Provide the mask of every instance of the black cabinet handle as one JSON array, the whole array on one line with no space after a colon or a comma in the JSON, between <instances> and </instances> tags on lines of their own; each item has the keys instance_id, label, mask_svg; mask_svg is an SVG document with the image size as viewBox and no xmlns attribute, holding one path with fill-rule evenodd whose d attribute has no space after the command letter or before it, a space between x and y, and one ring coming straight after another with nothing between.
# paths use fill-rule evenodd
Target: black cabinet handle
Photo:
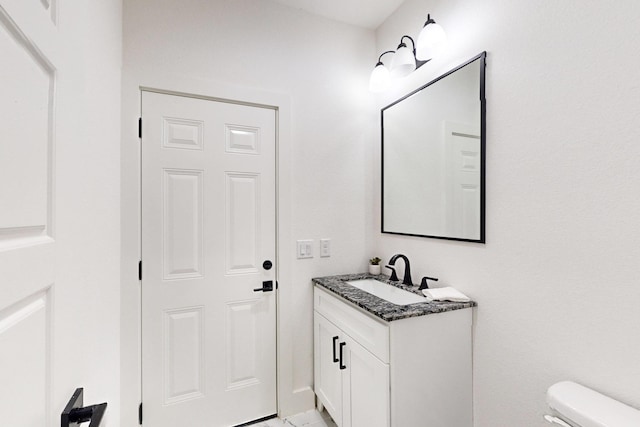
<instances>
[{"instance_id":1,"label":"black cabinet handle","mask_svg":"<svg viewBox=\"0 0 640 427\"><path fill-rule=\"evenodd\" d=\"M340 370L342 370L346 369L346 367L343 363L343 349L346 344L345 342L341 342L339 346L340 346L339 351L339 364Z\"/></svg>"},{"instance_id":2,"label":"black cabinet handle","mask_svg":"<svg viewBox=\"0 0 640 427\"><path fill-rule=\"evenodd\" d=\"M339 338L338 336L334 336L333 339L333 363L337 363L339 361L337 357L336 356L336 342L337 342Z\"/></svg>"}]
</instances>

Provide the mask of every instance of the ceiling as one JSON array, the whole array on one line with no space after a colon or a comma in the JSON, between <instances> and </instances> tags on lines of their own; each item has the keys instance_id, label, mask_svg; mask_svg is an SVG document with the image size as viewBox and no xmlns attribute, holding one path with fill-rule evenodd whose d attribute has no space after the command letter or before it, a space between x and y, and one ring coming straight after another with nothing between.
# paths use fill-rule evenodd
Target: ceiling
<instances>
[{"instance_id":1,"label":"ceiling","mask_svg":"<svg viewBox=\"0 0 640 427\"><path fill-rule=\"evenodd\" d=\"M294 8L299 9L334 20L369 29L375 29L402 4L405 0L273 0L279 3Z\"/></svg>"}]
</instances>

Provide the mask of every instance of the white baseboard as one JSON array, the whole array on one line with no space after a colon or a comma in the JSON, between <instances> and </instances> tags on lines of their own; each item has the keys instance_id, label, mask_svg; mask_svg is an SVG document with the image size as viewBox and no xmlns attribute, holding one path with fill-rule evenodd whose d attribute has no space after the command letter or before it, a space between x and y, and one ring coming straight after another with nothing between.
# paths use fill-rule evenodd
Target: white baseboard
<instances>
[{"instance_id":1,"label":"white baseboard","mask_svg":"<svg viewBox=\"0 0 640 427\"><path fill-rule=\"evenodd\" d=\"M278 417L282 418L304 412L314 409L315 405L315 394L311 387L304 387L299 389L293 390L286 400L280 402Z\"/></svg>"}]
</instances>

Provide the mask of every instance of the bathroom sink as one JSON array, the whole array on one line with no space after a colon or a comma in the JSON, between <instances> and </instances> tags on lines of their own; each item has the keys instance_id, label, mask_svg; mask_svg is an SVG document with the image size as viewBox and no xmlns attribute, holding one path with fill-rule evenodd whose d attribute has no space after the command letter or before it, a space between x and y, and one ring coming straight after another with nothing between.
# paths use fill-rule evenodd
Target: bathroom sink
<instances>
[{"instance_id":1,"label":"bathroom sink","mask_svg":"<svg viewBox=\"0 0 640 427\"><path fill-rule=\"evenodd\" d=\"M363 280L346 281L346 283L373 295L397 305L405 305L424 302L428 302L426 298L374 279L361 279Z\"/></svg>"}]
</instances>

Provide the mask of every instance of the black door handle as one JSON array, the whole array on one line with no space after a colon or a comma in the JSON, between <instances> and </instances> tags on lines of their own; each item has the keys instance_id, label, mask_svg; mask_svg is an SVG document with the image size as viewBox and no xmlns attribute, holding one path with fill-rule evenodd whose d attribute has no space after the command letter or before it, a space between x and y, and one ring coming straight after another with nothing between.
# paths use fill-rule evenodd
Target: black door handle
<instances>
[{"instance_id":1,"label":"black door handle","mask_svg":"<svg viewBox=\"0 0 640 427\"><path fill-rule=\"evenodd\" d=\"M81 423L90 421L89 427L98 427L100 424L107 407L107 403L105 403L83 407L83 388L77 388L61 414L61 427L79 427Z\"/></svg>"},{"instance_id":2,"label":"black door handle","mask_svg":"<svg viewBox=\"0 0 640 427\"><path fill-rule=\"evenodd\" d=\"M333 349L332 347L333 353L333 363L337 363L339 361L337 357L336 356L336 342L337 342L339 338L338 336L334 336L333 339Z\"/></svg>"},{"instance_id":3,"label":"black door handle","mask_svg":"<svg viewBox=\"0 0 640 427\"><path fill-rule=\"evenodd\" d=\"M264 292L268 292L273 291L273 281L269 280L270 281L263 281L262 284L263 285L261 288L257 288L252 291L256 292L260 292L260 291Z\"/></svg>"},{"instance_id":4,"label":"black door handle","mask_svg":"<svg viewBox=\"0 0 640 427\"><path fill-rule=\"evenodd\" d=\"M339 354L339 366L340 370L342 370L346 369L346 367L343 363L343 349L346 344L347 343L344 342L340 343Z\"/></svg>"}]
</instances>

